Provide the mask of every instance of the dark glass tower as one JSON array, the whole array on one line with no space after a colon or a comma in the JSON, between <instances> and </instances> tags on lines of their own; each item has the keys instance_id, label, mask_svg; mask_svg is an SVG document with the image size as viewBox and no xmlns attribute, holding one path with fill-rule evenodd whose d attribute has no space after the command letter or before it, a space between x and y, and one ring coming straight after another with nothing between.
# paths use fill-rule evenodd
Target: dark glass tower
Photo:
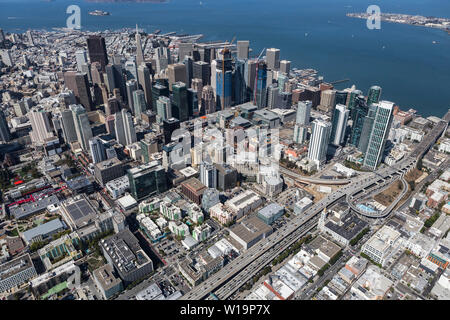
<instances>
[{"instance_id":1,"label":"dark glass tower","mask_svg":"<svg viewBox=\"0 0 450 320\"><path fill-rule=\"evenodd\" d=\"M157 82L156 84L152 86L152 107L154 112L158 111L157 110L156 105L157 107L157 101L161 95L162 96L169 97L169 91L168 87L161 84Z\"/></svg>"},{"instance_id":2,"label":"dark glass tower","mask_svg":"<svg viewBox=\"0 0 450 320\"><path fill-rule=\"evenodd\" d=\"M102 71L105 72L105 68L108 63L108 58L106 49L105 40L103 37L96 35L90 35L87 40L87 44L90 62L92 63L96 61L100 63L101 65Z\"/></svg>"},{"instance_id":3,"label":"dark glass tower","mask_svg":"<svg viewBox=\"0 0 450 320\"><path fill-rule=\"evenodd\" d=\"M173 94L172 101L172 116L178 119L182 122L188 120L189 116L189 113L187 99L187 90L186 85L182 82L175 82L172 87Z\"/></svg>"},{"instance_id":4,"label":"dark glass tower","mask_svg":"<svg viewBox=\"0 0 450 320\"><path fill-rule=\"evenodd\" d=\"M353 121L352 128L352 133L350 139L350 144L356 147L358 147L363 127L365 117L367 116L368 110L367 104L364 96L361 95L355 98L355 104L353 110L352 123Z\"/></svg>"}]
</instances>

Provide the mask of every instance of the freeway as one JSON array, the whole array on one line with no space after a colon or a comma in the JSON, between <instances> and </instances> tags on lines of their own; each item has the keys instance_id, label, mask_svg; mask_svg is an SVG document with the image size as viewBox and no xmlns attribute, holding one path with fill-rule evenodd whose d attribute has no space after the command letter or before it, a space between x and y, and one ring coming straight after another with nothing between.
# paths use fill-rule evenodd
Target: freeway
<instances>
[{"instance_id":1,"label":"freeway","mask_svg":"<svg viewBox=\"0 0 450 320\"><path fill-rule=\"evenodd\" d=\"M281 253L278 248L282 248L288 243L292 243L299 240L301 236L305 233L305 224L307 229L311 229L311 224L316 224L318 214L328 207L349 194L353 194L362 189L370 186L379 180L398 174L402 175L415 166L416 161L420 157L433 146L435 142L446 128L450 119L450 109L444 117L445 121L441 121L430 131L426 137L416 148L411 154L395 165L382 168L364 177L362 177L343 187L316 203L306 211L304 216L297 216L293 218L290 224L284 227L244 252L237 258L189 292L179 299L184 300L198 300L203 299L209 295L209 293L217 291L222 298L227 298L248 280L252 276L266 265L271 262L270 258L275 253ZM287 242L282 240L288 238Z\"/></svg>"},{"instance_id":2,"label":"freeway","mask_svg":"<svg viewBox=\"0 0 450 320\"><path fill-rule=\"evenodd\" d=\"M352 181L349 179L321 179L306 177L287 169L280 166L279 169L280 173L281 173L296 179L296 180L301 182L308 183L324 185L343 185L348 184Z\"/></svg>"}]
</instances>

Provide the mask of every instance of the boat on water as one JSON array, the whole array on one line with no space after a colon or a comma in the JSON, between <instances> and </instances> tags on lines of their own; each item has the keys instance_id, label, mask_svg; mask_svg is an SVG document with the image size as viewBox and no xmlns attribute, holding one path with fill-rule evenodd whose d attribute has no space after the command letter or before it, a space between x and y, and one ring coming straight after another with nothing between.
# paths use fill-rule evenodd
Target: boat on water
<instances>
[{"instance_id":1,"label":"boat on water","mask_svg":"<svg viewBox=\"0 0 450 320\"><path fill-rule=\"evenodd\" d=\"M89 15L98 16L105 16L110 15L110 13L106 11L99 10L95 10L90 12L89 11Z\"/></svg>"}]
</instances>

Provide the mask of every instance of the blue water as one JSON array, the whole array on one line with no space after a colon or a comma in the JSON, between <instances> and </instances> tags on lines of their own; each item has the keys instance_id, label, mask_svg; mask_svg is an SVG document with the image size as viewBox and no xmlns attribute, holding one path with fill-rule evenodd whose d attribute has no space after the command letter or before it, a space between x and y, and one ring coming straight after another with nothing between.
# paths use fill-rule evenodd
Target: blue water
<instances>
[{"instance_id":1,"label":"blue water","mask_svg":"<svg viewBox=\"0 0 450 320\"><path fill-rule=\"evenodd\" d=\"M141 3L95 3L71 0L56 0L50 3L37 0L0 0L0 28L12 32L23 32L30 28L40 29L65 26L67 5L78 4L82 10L82 27L86 30L95 30L131 28L137 23L149 33L160 28L163 33L173 31L181 33L201 33L205 35L204 40L230 40L236 35L238 39L250 39L254 57L265 47L276 47L281 49L281 58L291 60L295 67L317 69L327 82L347 78L352 80L337 87L344 88L354 84L365 93L371 85L380 85L383 89L382 98L397 103L402 109L415 108L424 116L434 115L443 116L450 106L450 36L441 30L382 22L380 30L367 30L365 20L345 17L346 12L363 12L371 4L378 4L383 12L390 12L431 16L450 17L450 0L302 0L201 0L174 0L163 4ZM111 16L100 17L90 16L88 12L96 9L109 11Z\"/></svg>"}]
</instances>

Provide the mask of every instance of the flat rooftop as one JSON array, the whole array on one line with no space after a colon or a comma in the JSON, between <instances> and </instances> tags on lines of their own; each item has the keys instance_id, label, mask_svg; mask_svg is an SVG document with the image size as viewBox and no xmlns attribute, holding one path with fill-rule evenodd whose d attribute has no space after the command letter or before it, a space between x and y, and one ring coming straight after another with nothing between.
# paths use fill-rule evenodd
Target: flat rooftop
<instances>
[{"instance_id":1,"label":"flat rooftop","mask_svg":"<svg viewBox=\"0 0 450 320\"><path fill-rule=\"evenodd\" d=\"M260 219L255 216L241 222L241 223L235 225L231 227L230 231L232 232L246 243L249 243L263 234L267 234L272 232L274 230Z\"/></svg>"}]
</instances>

